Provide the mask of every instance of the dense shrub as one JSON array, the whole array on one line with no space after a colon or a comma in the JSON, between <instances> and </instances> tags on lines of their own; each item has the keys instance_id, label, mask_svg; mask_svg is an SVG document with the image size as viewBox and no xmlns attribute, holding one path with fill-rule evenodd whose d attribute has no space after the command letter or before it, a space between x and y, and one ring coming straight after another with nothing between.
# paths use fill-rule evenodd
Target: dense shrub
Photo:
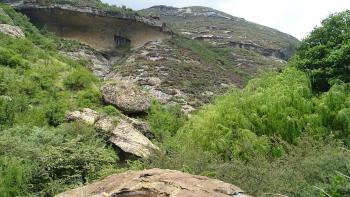
<instances>
[{"instance_id":1,"label":"dense shrub","mask_svg":"<svg viewBox=\"0 0 350 197\"><path fill-rule=\"evenodd\" d=\"M7 157L1 157L0 160L0 190L1 196L5 197L22 196L28 196L27 190L28 188L28 178L30 175L25 171L28 170L29 166L25 165L20 159L15 159Z\"/></svg>"},{"instance_id":2,"label":"dense shrub","mask_svg":"<svg viewBox=\"0 0 350 197\"><path fill-rule=\"evenodd\" d=\"M81 107L87 107L92 108L95 106L99 106L102 102L102 95L100 91L98 89L94 88L89 88L91 89L88 89L78 92L78 102L79 100L78 106Z\"/></svg>"},{"instance_id":3,"label":"dense shrub","mask_svg":"<svg viewBox=\"0 0 350 197\"><path fill-rule=\"evenodd\" d=\"M348 10L343 12L331 15L326 19L322 21L322 25L319 27L314 29L307 38L303 40L295 58L297 67L307 72L311 77L314 90L319 91L325 91L329 89L332 80L339 79L345 82L350 82L349 68L350 60L350 44L349 40L350 36L350 11Z\"/></svg>"},{"instance_id":4,"label":"dense shrub","mask_svg":"<svg viewBox=\"0 0 350 197\"><path fill-rule=\"evenodd\" d=\"M22 187L24 188L12 188L17 192L27 191L42 196L51 196L71 186L75 186L100 177L104 170L108 170L116 167L115 164L117 160L116 156L113 150L107 147L105 143L97 137L94 129L78 123L72 124L64 125L56 129L48 128L39 128L17 127L7 130L0 131L0 157L2 160L8 158L13 164L7 171L1 172L2 168L9 168L8 164L4 163L0 163L0 173L7 174L6 180L1 181L2 175L0 179L0 188ZM19 184L14 184L8 187L8 181L17 182ZM14 173L22 173L20 174L12 174ZM21 162L27 165L22 165Z\"/></svg>"},{"instance_id":5,"label":"dense shrub","mask_svg":"<svg viewBox=\"0 0 350 197\"><path fill-rule=\"evenodd\" d=\"M187 119L186 115L182 112L180 107L176 106L172 107L167 107L163 106L158 103L154 102L150 111L147 117L147 119L155 135L155 137L158 141L162 142L164 139L175 135L178 129L181 128L186 121Z\"/></svg>"},{"instance_id":6,"label":"dense shrub","mask_svg":"<svg viewBox=\"0 0 350 197\"><path fill-rule=\"evenodd\" d=\"M253 196L294 196L298 197L311 196L322 196L323 194L317 187L331 193L331 191L346 196L349 190L348 186L349 182L342 179L341 182L334 182L333 177L337 175L337 170L348 177L350 174L350 152L342 150L340 145L332 139L320 140L309 137L301 137L295 145L290 145L282 141L278 141L284 146L288 153L278 158L271 158L257 154L244 161L238 158L230 160L222 160L219 155L214 154L194 148L185 147L183 152L174 151L173 147L177 144L184 145L181 141L175 141L164 143L162 147L163 152L151 158L144 164L143 168L155 168L174 169L190 173L216 178L233 184L238 186ZM211 141L216 141L214 137Z\"/></svg>"},{"instance_id":7,"label":"dense shrub","mask_svg":"<svg viewBox=\"0 0 350 197\"><path fill-rule=\"evenodd\" d=\"M19 56L19 55L12 51L4 48L0 47L0 65L6 66L14 68L15 67L25 67L27 64L28 63Z\"/></svg>"},{"instance_id":8,"label":"dense shrub","mask_svg":"<svg viewBox=\"0 0 350 197\"><path fill-rule=\"evenodd\" d=\"M75 70L67 76L64 82L64 83L69 89L74 90L81 90L85 88L87 88L91 86L93 82L96 82L96 77L88 70L84 68L80 68Z\"/></svg>"}]
</instances>

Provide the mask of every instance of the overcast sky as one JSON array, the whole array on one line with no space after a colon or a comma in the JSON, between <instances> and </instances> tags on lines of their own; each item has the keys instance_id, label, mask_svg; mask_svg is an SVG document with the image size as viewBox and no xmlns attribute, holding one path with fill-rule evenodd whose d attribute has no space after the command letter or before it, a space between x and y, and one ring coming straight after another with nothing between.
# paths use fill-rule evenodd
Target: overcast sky
<instances>
[{"instance_id":1,"label":"overcast sky","mask_svg":"<svg viewBox=\"0 0 350 197\"><path fill-rule=\"evenodd\" d=\"M300 39L304 38L315 26L319 25L321 20L328 16L331 13L342 11L350 8L350 0L101 0L110 4L125 5L136 10L150 7L154 5L165 5L179 7L193 6L195 5L211 7L228 13L234 16L245 18L247 20L271 27L275 28L281 31L292 35Z\"/></svg>"}]
</instances>

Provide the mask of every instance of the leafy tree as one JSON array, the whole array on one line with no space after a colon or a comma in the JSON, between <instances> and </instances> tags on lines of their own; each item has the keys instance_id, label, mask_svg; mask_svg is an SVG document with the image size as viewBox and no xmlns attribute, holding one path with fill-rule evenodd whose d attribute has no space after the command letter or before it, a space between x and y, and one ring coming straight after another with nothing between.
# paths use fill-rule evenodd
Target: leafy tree
<instances>
[{"instance_id":1,"label":"leafy tree","mask_svg":"<svg viewBox=\"0 0 350 197\"><path fill-rule=\"evenodd\" d=\"M350 9L330 16L326 19L322 21L322 25L314 29L307 38L303 40L301 44L294 60L296 60L296 66L302 70L306 71L310 76L312 80L313 89L317 91L327 91L334 80L339 79L345 82L350 82Z\"/></svg>"}]
</instances>

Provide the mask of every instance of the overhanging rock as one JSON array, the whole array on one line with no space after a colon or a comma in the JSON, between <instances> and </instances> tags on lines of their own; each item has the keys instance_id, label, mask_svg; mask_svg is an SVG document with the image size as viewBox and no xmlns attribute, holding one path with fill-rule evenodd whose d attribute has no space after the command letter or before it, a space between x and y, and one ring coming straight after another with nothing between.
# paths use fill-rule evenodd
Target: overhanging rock
<instances>
[{"instance_id":1,"label":"overhanging rock","mask_svg":"<svg viewBox=\"0 0 350 197\"><path fill-rule=\"evenodd\" d=\"M136 13L104 11L88 7L76 7L71 5L57 4L42 5L37 3L11 1L10 3L15 9L28 16L33 24L39 27L45 27L50 31L55 33L59 36L64 38L77 40L83 43L87 44L96 49L102 51L112 51L117 48L127 45L131 45L133 47L139 47L150 41L162 40L169 37L170 33L163 22L155 19L141 16Z\"/></svg>"}]
</instances>

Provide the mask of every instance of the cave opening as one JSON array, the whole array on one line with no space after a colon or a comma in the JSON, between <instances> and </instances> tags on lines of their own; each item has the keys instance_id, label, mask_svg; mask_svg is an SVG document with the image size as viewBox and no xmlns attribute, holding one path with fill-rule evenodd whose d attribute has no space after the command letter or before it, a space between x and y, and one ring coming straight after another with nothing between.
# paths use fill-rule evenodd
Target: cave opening
<instances>
[{"instance_id":1,"label":"cave opening","mask_svg":"<svg viewBox=\"0 0 350 197\"><path fill-rule=\"evenodd\" d=\"M116 47L121 47L130 46L131 44L131 40L127 38L123 37L119 35L114 35L114 42Z\"/></svg>"}]
</instances>

